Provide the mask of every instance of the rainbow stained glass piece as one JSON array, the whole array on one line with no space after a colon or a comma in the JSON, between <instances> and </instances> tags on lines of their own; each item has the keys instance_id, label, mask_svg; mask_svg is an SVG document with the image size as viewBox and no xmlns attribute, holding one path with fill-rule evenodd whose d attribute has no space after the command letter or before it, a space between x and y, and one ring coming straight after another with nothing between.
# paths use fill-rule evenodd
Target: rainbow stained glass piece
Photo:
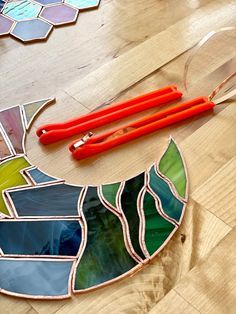
<instances>
[{"instance_id":1,"label":"rainbow stained glass piece","mask_svg":"<svg viewBox=\"0 0 236 314\"><path fill-rule=\"evenodd\" d=\"M3 14L11 18L16 21L21 21L29 19L36 18L39 14L41 10L42 7L38 4L29 0L25 0L21 1L16 1L8 2L4 8L3 9Z\"/></svg>"},{"instance_id":2,"label":"rainbow stained glass piece","mask_svg":"<svg viewBox=\"0 0 236 314\"><path fill-rule=\"evenodd\" d=\"M42 5L43 6L51 5L53 4L65 2L62 0L36 0L34 1Z\"/></svg>"},{"instance_id":3,"label":"rainbow stained glass piece","mask_svg":"<svg viewBox=\"0 0 236 314\"><path fill-rule=\"evenodd\" d=\"M170 187L166 181L159 175L157 173L155 170L155 166L153 166L150 171L150 180L149 184L151 188L156 195L159 199L163 210L166 215L177 222L179 222L181 218L183 210L184 204L184 203L175 196L171 190Z\"/></svg>"},{"instance_id":4,"label":"rainbow stained glass piece","mask_svg":"<svg viewBox=\"0 0 236 314\"><path fill-rule=\"evenodd\" d=\"M40 298L47 297L66 297L70 295L70 292L68 288L68 283L70 278L70 274L73 263L73 260L58 260L54 259L50 260L25 259L19 258L20 259L0 258L0 288L4 294L4 292L12 294L16 296L29 297L36 297Z\"/></svg>"},{"instance_id":5,"label":"rainbow stained glass piece","mask_svg":"<svg viewBox=\"0 0 236 314\"><path fill-rule=\"evenodd\" d=\"M170 222L162 217L158 211L155 205L155 200L151 194L146 190L143 201L143 207L145 218L145 244L149 254L152 255L159 250L171 234L175 228L175 225Z\"/></svg>"},{"instance_id":6,"label":"rainbow stained glass piece","mask_svg":"<svg viewBox=\"0 0 236 314\"><path fill-rule=\"evenodd\" d=\"M21 115L20 108L21 107L17 106L9 109L4 110L0 112L0 122L2 125L16 153L20 154L24 153L23 142L24 129Z\"/></svg>"},{"instance_id":7,"label":"rainbow stained glass piece","mask_svg":"<svg viewBox=\"0 0 236 314\"><path fill-rule=\"evenodd\" d=\"M14 28L12 29L11 34L12 35L17 38L24 42L29 42L37 40L46 40L53 27L52 25L46 22L39 19L33 19L31 20L17 22Z\"/></svg>"},{"instance_id":8,"label":"rainbow stained glass piece","mask_svg":"<svg viewBox=\"0 0 236 314\"><path fill-rule=\"evenodd\" d=\"M100 0L65 0L65 4L66 3L80 10L82 10L96 8L99 6L100 2Z\"/></svg>"},{"instance_id":9,"label":"rainbow stained glass piece","mask_svg":"<svg viewBox=\"0 0 236 314\"><path fill-rule=\"evenodd\" d=\"M44 106L45 106L54 100L52 99L44 99L46 100L41 100L30 103L24 104L22 106L23 108L26 125L26 129L27 129L31 126L30 125L34 118L40 110L42 110ZM40 23L41 25L41 22Z\"/></svg>"},{"instance_id":10,"label":"rainbow stained glass piece","mask_svg":"<svg viewBox=\"0 0 236 314\"><path fill-rule=\"evenodd\" d=\"M55 178L48 175L36 168L28 170L27 171L27 172L36 184L39 184L53 182L57 181L58 179Z\"/></svg>"},{"instance_id":11,"label":"rainbow stained glass piece","mask_svg":"<svg viewBox=\"0 0 236 314\"><path fill-rule=\"evenodd\" d=\"M40 18L42 18L51 23L54 25L60 25L72 23L76 21L78 16L78 10L64 4L57 4L59 5L54 5L49 7L45 7L42 11L40 15Z\"/></svg>"},{"instance_id":12,"label":"rainbow stained glass piece","mask_svg":"<svg viewBox=\"0 0 236 314\"><path fill-rule=\"evenodd\" d=\"M32 221L28 220L22 221L14 221L11 219L0 221L0 247L5 254L9 255L28 255L59 256L70 257L76 256L80 248L82 235L80 223L74 220L46 220Z\"/></svg>"},{"instance_id":13,"label":"rainbow stained glass piece","mask_svg":"<svg viewBox=\"0 0 236 314\"><path fill-rule=\"evenodd\" d=\"M160 172L168 178L172 182L180 196L184 198L185 198L186 194L186 174L184 164L177 146L176 145L172 138L169 145L169 146L167 150L161 159L159 164L159 168Z\"/></svg>"},{"instance_id":14,"label":"rainbow stained glass piece","mask_svg":"<svg viewBox=\"0 0 236 314\"><path fill-rule=\"evenodd\" d=\"M96 187L89 187L87 191L83 205L83 211L87 224L88 231L86 247L76 271L74 291L87 289L118 277L127 272L137 265L133 258L129 254L125 246L121 224L117 216L102 205L99 199L97 189Z\"/></svg>"},{"instance_id":15,"label":"rainbow stained glass piece","mask_svg":"<svg viewBox=\"0 0 236 314\"><path fill-rule=\"evenodd\" d=\"M59 184L45 186L41 186L36 188L32 187L32 188L23 189L16 191L9 192L9 196L14 204L16 210L20 218L21 217L28 217L26 216L35 217L41 216L62 217L79 216L78 209L78 200L82 187L72 186L63 183Z\"/></svg>"},{"instance_id":16,"label":"rainbow stained glass piece","mask_svg":"<svg viewBox=\"0 0 236 314\"><path fill-rule=\"evenodd\" d=\"M0 161L4 159L9 156L11 156L11 152L2 134L1 133L1 128L0 131Z\"/></svg>"},{"instance_id":17,"label":"rainbow stained glass piece","mask_svg":"<svg viewBox=\"0 0 236 314\"><path fill-rule=\"evenodd\" d=\"M9 34L10 31L14 23L14 22L5 16L1 15L0 16L0 36L3 35ZM1 11L1 7L0 5L0 9Z\"/></svg>"},{"instance_id":18,"label":"rainbow stained glass piece","mask_svg":"<svg viewBox=\"0 0 236 314\"><path fill-rule=\"evenodd\" d=\"M27 182L23 176L20 172L22 170L26 168L30 165L28 161L23 157L17 157L12 159L4 161L5 162L0 163L0 213L2 213L9 216L9 212L3 198L2 192L7 189L19 186L22 186L27 184Z\"/></svg>"}]
</instances>

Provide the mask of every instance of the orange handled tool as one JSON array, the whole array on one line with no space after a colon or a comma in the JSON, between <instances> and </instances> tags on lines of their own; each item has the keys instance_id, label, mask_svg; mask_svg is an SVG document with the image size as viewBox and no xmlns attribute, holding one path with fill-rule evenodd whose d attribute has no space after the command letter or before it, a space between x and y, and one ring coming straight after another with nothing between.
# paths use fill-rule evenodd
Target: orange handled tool
<instances>
[{"instance_id":1,"label":"orange handled tool","mask_svg":"<svg viewBox=\"0 0 236 314\"><path fill-rule=\"evenodd\" d=\"M113 105L88 114L84 115L72 120L62 123L45 125L41 127L37 130L37 134L41 143L45 145L53 143L70 137L80 133L89 131L93 129L107 124L120 119L128 116L151 108L160 105L164 104L182 97L182 92L178 91L176 86L172 85L135 98L130 100Z\"/></svg>"},{"instance_id":2,"label":"orange handled tool","mask_svg":"<svg viewBox=\"0 0 236 314\"><path fill-rule=\"evenodd\" d=\"M84 159L105 151L122 144L165 127L186 119L197 115L201 113L214 108L215 104L206 97L200 97L193 100L183 103L179 105L159 112L119 128L112 130L100 135L94 136L91 132L81 139L72 143L69 148L74 158L78 160Z\"/></svg>"}]
</instances>

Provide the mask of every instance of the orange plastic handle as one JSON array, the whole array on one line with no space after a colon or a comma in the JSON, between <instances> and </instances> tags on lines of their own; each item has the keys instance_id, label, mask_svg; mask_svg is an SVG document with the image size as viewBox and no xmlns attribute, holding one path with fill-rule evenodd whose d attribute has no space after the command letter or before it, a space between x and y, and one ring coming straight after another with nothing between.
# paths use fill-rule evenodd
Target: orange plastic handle
<instances>
[{"instance_id":1,"label":"orange plastic handle","mask_svg":"<svg viewBox=\"0 0 236 314\"><path fill-rule=\"evenodd\" d=\"M179 91L175 85L173 85L155 91L135 98L121 103L116 104L88 114L72 120L70 120L64 123L44 125L37 130L37 134L41 143L45 145L53 143L70 137L83 132L89 131L93 129L107 124L125 117L148 109L158 105L164 104L182 97L182 92Z\"/></svg>"},{"instance_id":2,"label":"orange plastic handle","mask_svg":"<svg viewBox=\"0 0 236 314\"><path fill-rule=\"evenodd\" d=\"M72 154L75 159L80 160L90 157L94 155L108 150L112 148L137 138L178 122L189 118L197 115L201 113L214 108L215 104L209 100L205 97L200 97L184 103L179 105L159 112L155 114L132 123L97 136L92 137L82 146L75 149L75 145L78 141L72 143L69 148ZM110 136L120 130L129 128L133 128L129 132L114 138L106 140Z\"/></svg>"}]
</instances>

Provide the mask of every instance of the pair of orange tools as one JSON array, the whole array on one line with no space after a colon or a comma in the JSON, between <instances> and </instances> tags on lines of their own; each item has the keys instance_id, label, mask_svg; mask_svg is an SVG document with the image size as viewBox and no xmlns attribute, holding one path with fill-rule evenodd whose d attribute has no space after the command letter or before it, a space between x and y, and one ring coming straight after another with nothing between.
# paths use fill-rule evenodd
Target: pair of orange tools
<instances>
[{"instance_id":1,"label":"pair of orange tools","mask_svg":"<svg viewBox=\"0 0 236 314\"><path fill-rule=\"evenodd\" d=\"M41 143L45 145L57 142L80 133L89 132L81 139L73 142L69 148L74 158L78 160L84 159L103 152L122 144L165 127L197 115L201 113L214 108L215 104L206 97L199 97L194 99L160 111L131 123L111 130L99 135L93 135L92 130L98 127L102 126L131 115L151 108L166 104L172 101L182 98L182 92L178 90L176 86L172 85L132 99L127 101L115 104L79 117L75 119L62 123L44 125L37 130L37 134Z\"/></svg>"}]
</instances>

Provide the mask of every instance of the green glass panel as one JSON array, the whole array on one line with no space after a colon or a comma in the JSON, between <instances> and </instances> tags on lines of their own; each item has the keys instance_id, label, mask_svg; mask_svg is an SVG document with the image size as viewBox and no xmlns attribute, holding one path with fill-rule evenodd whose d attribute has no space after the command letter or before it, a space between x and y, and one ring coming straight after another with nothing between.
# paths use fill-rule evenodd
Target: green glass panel
<instances>
[{"instance_id":1,"label":"green glass panel","mask_svg":"<svg viewBox=\"0 0 236 314\"><path fill-rule=\"evenodd\" d=\"M27 124L27 127L29 127L29 124L31 120L40 108L44 106L44 104L48 102L48 100L40 100L42 101L31 102L33 103L24 104L23 106L25 113L26 120Z\"/></svg>"},{"instance_id":2,"label":"green glass panel","mask_svg":"<svg viewBox=\"0 0 236 314\"><path fill-rule=\"evenodd\" d=\"M172 140L171 140L167 150L166 151L161 160L159 165L159 169L161 173L171 180L180 196L185 198L186 192L186 177L185 170L182 158L180 153L174 141Z\"/></svg>"},{"instance_id":3,"label":"green glass panel","mask_svg":"<svg viewBox=\"0 0 236 314\"><path fill-rule=\"evenodd\" d=\"M6 189L23 185L27 184L27 182L24 178L20 173L20 171L31 165L26 161L27 160L23 157L19 157L10 160L1 164L0 165L0 212L1 212L7 215L9 214L8 210L4 202L2 194L2 191Z\"/></svg>"},{"instance_id":4,"label":"green glass panel","mask_svg":"<svg viewBox=\"0 0 236 314\"><path fill-rule=\"evenodd\" d=\"M120 183L113 183L115 184L103 185L102 188L102 192L104 197L112 206L116 207L116 199L117 193L119 189L120 185Z\"/></svg>"},{"instance_id":5,"label":"green glass panel","mask_svg":"<svg viewBox=\"0 0 236 314\"><path fill-rule=\"evenodd\" d=\"M176 198L166 181L156 173L154 166L153 166L150 171L150 186L155 194L159 197L163 210L168 216L178 222L180 220L184 206L183 202Z\"/></svg>"},{"instance_id":6,"label":"green glass panel","mask_svg":"<svg viewBox=\"0 0 236 314\"><path fill-rule=\"evenodd\" d=\"M97 188L91 186L88 190L84 201L83 208L84 215L87 222L88 231L86 248L81 259L76 272L75 290L77 290L89 288L115 278L125 273L137 265L137 264L129 254L124 243L123 232L120 220L101 203L97 193Z\"/></svg>"},{"instance_id":7,"label":"green glass panel","mask_svg":"<svg viewBox=\"0 0 236 314\"><path fill-rule=\"evenodd\" d=\"M133 178L126 181L124 189L121 196L121 203L122 209L126 217L129 226L129 230L131 242L135 251L141 258L145 259L142 249L140 246L139 240L139 236L140 218L138 212L137 206L137 202L138 196L140 192L144 185L144 173L141 173L141 174Z\"/></svg>"},{"instance_id":8,"label":"green glass panel","mask_svg":"<svg viewBox=\"0 0 236 314\"><path fill-rule=\"evenodd\" d=\"M145 195L143 203L143 207L145 216L146 223L145 228L145 241L147 249L150 255L151 255L157 251L169 236L175 227L175 226L168 221L163 218L158 212L156 206L155 201L151 194L147 192Z\"/></svg>"}]
</instances>

